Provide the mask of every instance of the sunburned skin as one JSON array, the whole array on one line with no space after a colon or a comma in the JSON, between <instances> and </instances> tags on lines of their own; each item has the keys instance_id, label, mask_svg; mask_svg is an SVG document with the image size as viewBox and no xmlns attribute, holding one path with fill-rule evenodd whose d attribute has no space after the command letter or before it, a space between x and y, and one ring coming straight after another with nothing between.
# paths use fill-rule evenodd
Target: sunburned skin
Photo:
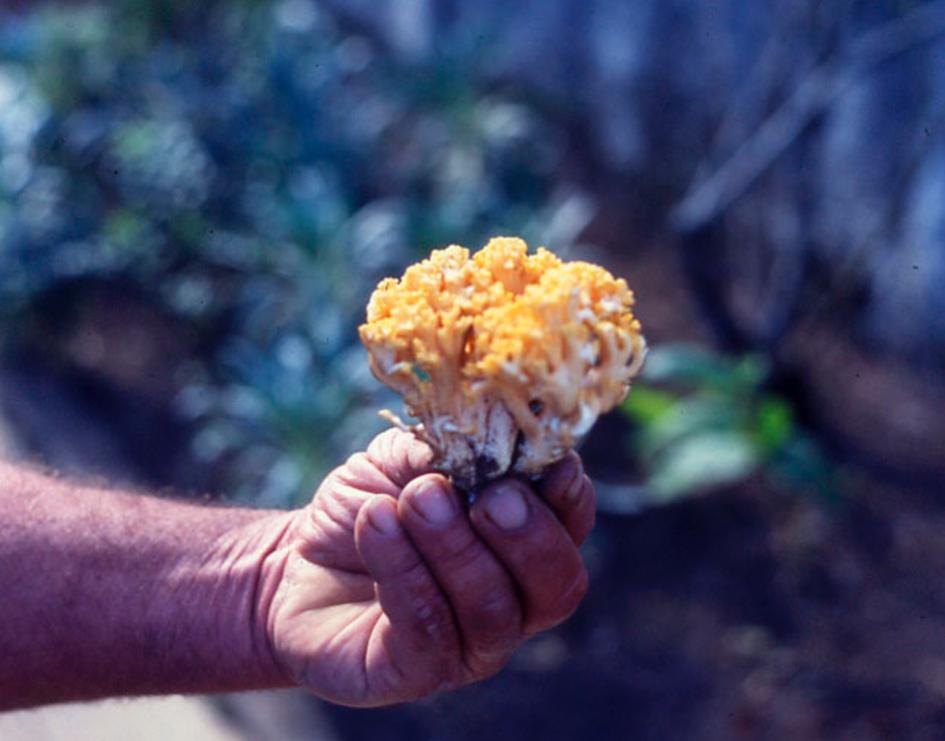
<instances>
[{"instance_id":1,"label":"sunburned skin","mask_svg":"<svg viewBox=\"0 0 945 741\"><path fill-rule=\"evenodd\" d=\"M467 249L456 245L434 251L429 258L409 267L400 279L388 278L380 283L370 300L360 335L369 352L372 372L404 397L408 412L421 423L407 426L387 411L383 413L395 424L413 432L435 451L435 468L451 476L456 486L472 492L494 478L510 473L534 478L578 444L600 415L622 402L644 361L646 346L640 324L633 314L634 296L625 281L588 262L564 262L542 247L530 256L522 239L496 237L472 257Z\"/></svg>"}]
</instances>

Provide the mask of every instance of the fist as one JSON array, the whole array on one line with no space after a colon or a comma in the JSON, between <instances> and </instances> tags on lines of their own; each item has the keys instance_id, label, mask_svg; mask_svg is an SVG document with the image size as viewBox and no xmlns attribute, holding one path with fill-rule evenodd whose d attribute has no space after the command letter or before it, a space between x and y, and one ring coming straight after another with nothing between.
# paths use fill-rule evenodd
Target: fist
<instances>
[{"instance_id":1,"label":"fist","mask_svg":"<svg viewBox=\"0 0 945 741\"><path fill-rule=\"evenodd\" d=\"M469 511L446 477L431 471L431 449L407 433L390 429L328 476L309 505L297 513L270 568L276 583L264 620L269 643L277 661L292 680L328 700L348 705L371 706L407 701L483 679L497 672L526 638L560 623L575 610L587 591L588 578L578 548L593 526L595 504L593 488L575 452L553 466L532 486L515 479L501 479L484 488Z\"/></svg>"}]
</instances>

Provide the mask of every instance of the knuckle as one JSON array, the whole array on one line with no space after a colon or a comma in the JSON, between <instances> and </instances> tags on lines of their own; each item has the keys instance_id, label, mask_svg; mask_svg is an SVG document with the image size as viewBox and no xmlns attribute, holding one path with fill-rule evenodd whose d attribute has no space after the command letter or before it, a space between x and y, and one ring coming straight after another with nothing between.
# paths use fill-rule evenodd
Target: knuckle
<instances>
[{"instance_id":1,"label":"knuckle","mask_svg":"<svg viewBox=\"0 0 945 741\"><path fill-rule=\"evenodd\" d=\"M396 427L391 427L376 436L369 447L373 447L375 446L381 449L389 450L394 441L400 437L402 433Z\"/></svg>"},{"instance_id":2,"label":"knuckle","mask_svg":"<svg viewBox=\"0 0 945 741\"><path fill-rule=\"evenodd\" d=\"M375 469L365 453L361 452L356 452L348 457L343 465L339 468L339 478L345 483L351 485L358 485L367 473L369 476Z\"/></svg>"},{"instance_id":3,"label":"knuckle","mask_svg":"<svg viewBox=\"0 0 945 741\"><path fill-rule=\"evenodd\" d=\"M398 580L409 586L412 593L418 593L426 598L433 590L429 585L429 579L426 565L418 555L410 551L406 551L392 557L393 561L391 565L392 569L397 575Z\"/></svg>"},{"instance_id":4,"label":"knuckle","mask_svg":"<svg viewBox=\"0 0 945 741\"><path fill-rule=\"evenodd\" d=\"M373 465L399 487L405 486L418 474L430 470L429 464L433 454L431 449L412 434L395 428L391 428L377 436L369 445L367 451L367 458Z\"/></svg>"},{"instance_id":5,"label":"knuckle","mask_svg":"<svg viewBox=\"0 0 945 741\"><path fill-rule=\"evenodd\" d=\"M392 455L392 451L395 440L399 432L396 428L389 428L375 437L369 444L367 450L368 457L375 463L381 461L389 459Z\"/></svg>"},{"instance_id":6,"label":"knuckle","mask_svg":"<svg viewBox=\"0 0 945 741\"><path fill-rule=\"evenodd\" d=\"M518 635L520 628L520 618L517 603L512 594L507 589L496 589L477 602L470 612L470 621L477 637L477 644L485 648L494 648L502 646L510 642L510 638Z\"/></svg>"},{"instance_id":7,"label":"knuckle","mask_svg":"<svg viewBox=\"0 0 945 741\"><path fill-rule=\"evenodd\" d=\"M530 617L525 633L530 636L558 625L566 620L575 612L586 595L589 587L589 578L583 565L575 577L558 593L557 597L535 610Z\"/></svg>"},{"instance_id":8,"label":"knuckle","mask_svg":"<svg viewBox=\"0 0 945 741\"><path fill-rule=\"evenodd\" d=\"M351 468L356 468L367 463L369 465L369 460L366 454L362 450L357 452L353 453L346 459L344 466Z\"/></svg>"},{"instance_id":9,"label":"knuckle","mask_svg":"<svg viewBox=\"0 0 945 741\"><path fill-rule=\"evenodd\" d=\"M444 546L444 551L439 558L443 568L456 574L465 575L476 571L480 566L486 551L482 543L469 531L462 531L457 533L451 533Z\"/></svg>"},{"instance_id":10,"label":"knuckle","mask_svg":"<svg viewBox=\"0 0 945 741\"><path fill-rule=\"evenodd\" d=\"M393 580L402 585L412 597L417 594L424 595L431 591L427 585L429 581L426 566L416 553L406 549L397 549L396 551L384 554L383 570L388 574L387 579Z\"/></svg>"},{"instance_id":11,"label":"knuckle","mask_svg":"<svg viewBox=\"0 0 945 741\"><path fill-rule=\"evenodd\" d=\"M416 621L422 628L424 632L433 638L439 638L444 634L447 623L443 609L438 609L437 601L418 595L414 601L414 616Z\"/></svg>"},{"instance_id":12,"label":"knuckle","mask_svg":"<svg viewBox=\"0 0 945 741\"><path fill-rule=\"evenodd\" d=\"M361 452L357 452L349 456L342 465L333 469L330 475L339 483L348 486L357 486L366 470L372 470L375 468L365 453Z\"/></svg>"},{"instance_id":13,"label":"knuckle","mask_svg":"<svg viewBox=\"0 0 945 741\"><path fill-rule=\"evenodd\" d=\"M490 621L504 625L508 625L508 618L515 613L517 602L509 589L496 589L481 600L478 605L478 612L484 621Z\"/></svg>"},{"instance_id":14,"label":"knuckle","mask_svg":"<svg viewBox=\"0 0 945 741\"><path fill-rule=\"evenodd\" d=\"M449 640L453 629L452 612L430 579L423 562L418 560L406 568L401 574L398 580L403 585L409 600L409 607L412 621L420 628L421 632L438 643Z\"/></svg>"},{"instance_id":15,"label":"knuckle","mask_svg":"<svg viewBox=\"0 0 945 741\"><path fill-rule=\"evenodd\" d=\"M371 459L376 461L380 457L382 456L385 444L385 436L387 433L386 431L378 435L369 443L366 452Z\"/></svg>"}]
</instances>

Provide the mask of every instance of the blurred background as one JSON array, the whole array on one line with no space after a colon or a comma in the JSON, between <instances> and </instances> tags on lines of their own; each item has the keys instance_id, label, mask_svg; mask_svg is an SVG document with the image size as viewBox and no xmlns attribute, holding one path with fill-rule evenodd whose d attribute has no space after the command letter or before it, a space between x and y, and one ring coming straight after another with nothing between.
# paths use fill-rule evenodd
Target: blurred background
<instances>
[{"instance_id":1,"label":"blurred background","mask_svg":"<svg viewBox=\"0 0 945 741\"><path fill-rule=\"evenodd\" d=\"M201 700L234 738L447 739L941 738L945 732L945 41L945 2L910 0L718 0L559 0L555 2L303 0L119 0L58 3L18 1L0 10L0 450L7 457L42 461L70 474L266 507L304 503L322 476L384 427L375 410L401 404L372 378L355 332L377 280L449 242L476 248L494 234L518 235L572 259L593 259L629 280L652 351L643 378L622 407L601 421L582 449L601 496L599 524L585 551L593 581L590 596L571 622L526 644L503 674L483 684L410 706L368 711L338 708L288 692Z\"/></svg>"}]
</instances>

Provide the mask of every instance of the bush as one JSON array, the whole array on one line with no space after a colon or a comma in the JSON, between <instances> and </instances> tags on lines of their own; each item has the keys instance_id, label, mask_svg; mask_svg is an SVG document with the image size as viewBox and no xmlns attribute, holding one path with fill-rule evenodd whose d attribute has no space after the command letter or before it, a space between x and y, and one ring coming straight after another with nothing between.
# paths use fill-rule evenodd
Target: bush
<instances>
[{"instance_id":1,"label":"bush","mask_svg":"<svg viewBox=\"0 0 945 741\"><path fill-rule=\"evenodd\" d=\"M620 409L635 424L631 449L646 471L645 499L663 502L738 483L755 474L764 473L794 491L814 497L825 504L837 502L842 493L835 470L812 437L797 422L787 401L766 388L769 371L765 358L753 354L737 358L720 356L698 346L664 345L650 351L644 373Z\"/></svg>"},{"instance_id":2,"label":"bush","mask_svg":"<svg viewBox=\"0 0 945 741\"><path fill-rule=\"evenodd\" d=\"M175 371L176 410L193 424L192 455L216 469L227 493L262 504L286 505L307 492L331 465L383 427L374 410L397 403L370 376L355 330L373 285L432 247L454 241L476 246L495 233L515 233L560 249L576 234L586 213L580 194L554 189L552 177L562 150L561 134L510 92L476 96L450 59L411 68L390 64L365 39L344 30L307 1L202 3L117 1L43 10L5 19L0 38L0 309L7 335L59 285L91 279L132 284L196 338L202 354Z\"/></svg>"}]
</instances>

